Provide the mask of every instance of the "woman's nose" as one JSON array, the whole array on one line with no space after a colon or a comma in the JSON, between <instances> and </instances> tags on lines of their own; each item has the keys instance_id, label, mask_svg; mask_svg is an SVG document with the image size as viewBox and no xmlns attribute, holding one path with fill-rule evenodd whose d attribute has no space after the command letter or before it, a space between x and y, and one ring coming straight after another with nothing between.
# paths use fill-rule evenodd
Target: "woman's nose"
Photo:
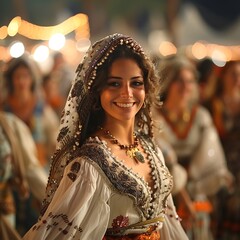
<instances>
[{"instance_id":1,"label":"woman's nose","mask_svg":"<svg viewBox=\"0 0 240 240\"><path fill-rule=\"evenodd\" d=\"M127 84L125 85L123 85L121 91L121 97L125 98L129 98L133 97L132 91L131 87Z\"/></svg>"}]
</instances>

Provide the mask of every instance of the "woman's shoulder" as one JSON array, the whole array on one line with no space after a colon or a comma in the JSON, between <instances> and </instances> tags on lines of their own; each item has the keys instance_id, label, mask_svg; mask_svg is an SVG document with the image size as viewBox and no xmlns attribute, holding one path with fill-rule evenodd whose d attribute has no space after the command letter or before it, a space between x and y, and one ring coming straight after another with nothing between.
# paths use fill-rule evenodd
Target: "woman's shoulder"
<instances>
[{"instance_id":1,"label":"woman's shoulder","mask_svg":"<svg viewBox=\"0 0 240 240\"><path fill-rule=\"evenodd\" d=\"M15 130L19 128L22 129L27 129L27 127L23 121L17 116L14 114L10 112L0 112L1 118L4 118L7 122L10 127Z\"/></svg>"},{"instance_id":2,"label":"woman's shoulder","mask_svg":"<svg viewBox=\"0 0 240 240\"><path fill-rule=\"evenodd\" d=\"M197 117L199 120L199 122L205 125L212 124L212 119L211 115L209 111L206 107L199 105L197 109Z\"/></svg>"},{"instance_id":3,"label":"woman's shoulder","mask_svg":"<svg viewBox=\"0 0 240 240\"><path fill-rule=\"evenodd\" d=\"M106 159L107 152L106 149L106 144L97 137L89 137L80 148L79 151L79 155L86 158L86 157L92 161L96 162L97 163L101 161L102 159Z\"/></svg>"},{"instance_id":4,"label":"woman's shoulder","mask_svg":"<svg viewBox=\"0 0 240 240\"><path fill-rule=\"evenodd\" d=\"M198 105L197 108L197 112L201 113L199 114L208 115L209 114L209 110L204 106L202 105Z\"/></svg>"}]
</instances>

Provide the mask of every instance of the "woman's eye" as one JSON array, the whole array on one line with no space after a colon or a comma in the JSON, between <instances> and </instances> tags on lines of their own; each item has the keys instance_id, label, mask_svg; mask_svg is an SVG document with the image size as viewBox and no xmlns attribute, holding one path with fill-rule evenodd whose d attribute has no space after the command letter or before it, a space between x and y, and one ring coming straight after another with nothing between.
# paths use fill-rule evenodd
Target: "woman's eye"
<instances>
[{"instance_id":1,"label":"woman's eye","mask_svg":"<svg viewBox=\"0 0 240 240\"><path fill-rule=\"evenodd\" d=\"M136 87L141 86L145 85L144 84L144 82L142 81L134 81L133 80L132 85Z\"/></svg>"},{"instance_id":2,"label":"woman's eye","mask_svg":"<svg viewBox=\"0 0 240 240\"><path fill-rule=\"evenodd\" d=\"M114 82L108 82L107 85L112 87L116 87L120 85L118 82L112 81Z\"/></svg>"}]
</instances>

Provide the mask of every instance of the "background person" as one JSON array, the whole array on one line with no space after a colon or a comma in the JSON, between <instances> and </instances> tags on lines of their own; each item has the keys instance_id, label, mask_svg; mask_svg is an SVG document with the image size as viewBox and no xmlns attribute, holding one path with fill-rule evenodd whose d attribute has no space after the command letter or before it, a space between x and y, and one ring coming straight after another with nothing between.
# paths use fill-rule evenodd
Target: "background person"
<instances>
[{"instance_id":1,"label":"background person","mask_svg":"<svg viewBox=\"0 0 240 240\"><path fill-rule=\"evenodd\" d=\"M29 130L25 124L18 118L12 114L0 111L0 215L2 222L1 223L0 238L6 240L13 240L23 234L25 229L20 229L16 221L16 214L19 209L17 204L14 199L14 193L19 195L19 199L23 201L28 201L29 197L29 192L33 194L37 200L39 206L43 199L47 182L47 175L37 159L36 147ZM31 211L30 207L27 211ZM13 233L7 237L8 234ZM27 227L31 228L31 225ZM1 235L5 233L7 235Z\"/></svg>"},{"instance_id":2,"label":"background person","mask_svg":"<svg viewBox=\"0 0 240 240\"><path fill-rule=\"evenodd\" d=\"M195 214L193 215L190 208L186 205L181 196L175 199L180 217L182 218L182 223L190 238L195 240L212 239L211 224L211 214L213 206L209 198L214 196L222 187L229 187L232 180L232 176L228 170L226 165L225 156L216 130L214 126L209 112L198 103L197 80L197 73L195 65L183 56L175 56L160 62L160 78L162 85L162 92L155 97L164 104L153 107L154 133L156 139L165 139L173 148L177 155L178 163L182 165L186 170L188 174L187 186L186 187L192 201L192 205L195 210Z\"/></svg>"}]
</instances>

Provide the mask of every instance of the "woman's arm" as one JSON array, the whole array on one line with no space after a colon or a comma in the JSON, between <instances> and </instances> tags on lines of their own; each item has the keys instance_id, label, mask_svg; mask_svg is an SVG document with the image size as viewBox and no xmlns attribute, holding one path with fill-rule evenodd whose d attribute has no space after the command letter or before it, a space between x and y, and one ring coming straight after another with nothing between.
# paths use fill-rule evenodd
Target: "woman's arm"
<instances>
[{"instance_id":1,"label":"woman's arm","mask_svg":"<svg viewBox=\"0 0 240 240\"><path fill-rule=\"evenodd\" d=\"M97 240L102 239L107 228L110 211L107 202L110 196L110 190L104 182L101 176L94 166L87 161L78 159L70 163L66 168L62 179L58 188L55 193L53 198L48 208L45 213L23 238L24 240L33 239L37 240L72 239L74 238L84 240ZM75 170L79 168L79 172Z\"/></svg>"}]
</instances>

